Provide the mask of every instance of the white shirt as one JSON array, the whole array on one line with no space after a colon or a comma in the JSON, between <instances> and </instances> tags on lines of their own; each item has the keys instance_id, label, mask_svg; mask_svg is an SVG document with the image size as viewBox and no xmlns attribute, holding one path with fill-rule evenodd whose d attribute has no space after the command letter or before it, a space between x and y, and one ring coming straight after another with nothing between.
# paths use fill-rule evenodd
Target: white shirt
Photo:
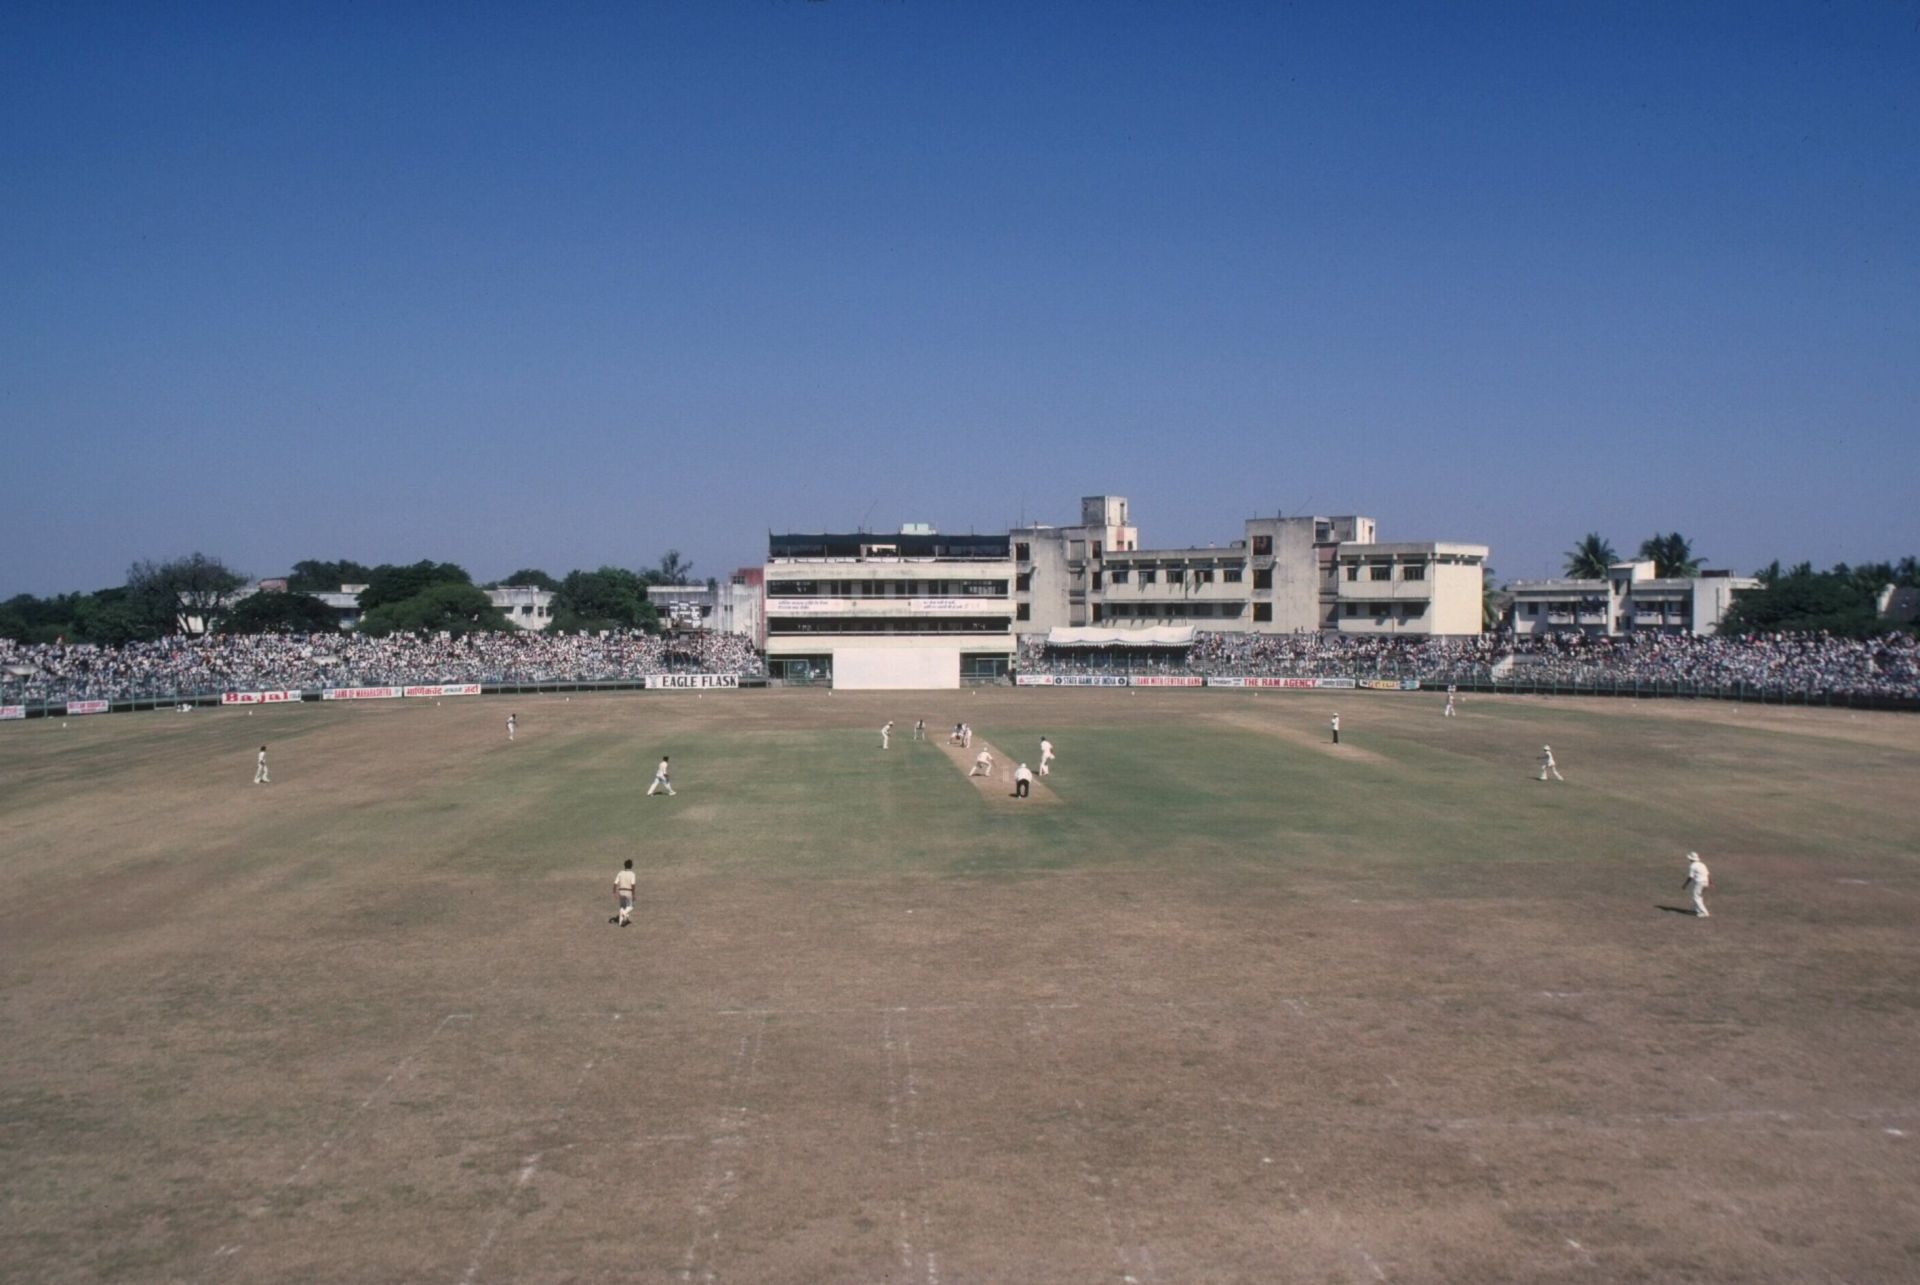
<instances>
[{"instance_id":1,"label":"white shirt","mask_svg":"<svg viewBox=\"0 0 1920 1285\"><path fill-rule=\"evenodd\" d=\"M656 778L666 778L668 775L668 769L669 765L667 759L663 759L656 769Z\"/></svg>"},{"instance_id":2,"label":"white shirt","mask_svg":"<svg viewBox=\"0 0 1920 1285\"><path fill-rule=\"evenodd\" d=\"M976 765L991 766L993 760L991 754L984 750L976 756Z\"/></svg>"},{"instance_id":3,"label":"white shirt","mask_svg":"<svg viewBox=\"0 0 1920 1285\"><path fill-rule=\"evenodd\" d=\"M1016 781L1030 781L1033 779L1032 774L1026 764L1022 763L1017 768L1014 774Z\"/></svg>"},{"instance_id":4,"label":"white shirt","mask_svg":"<svg viewBox=\"0 0 1920 1285\"><path fill-rule=\"evenodd\" d=\"M1689 862L1688 871L1688 880L1698 888L1704 889L1710 886L1710 873L1704 862L1696 858Z\"/></svg>"},{"instance_id":5,"label":"white shirt","mask_svg":"<svg viewBox=\"0 0 1920 1285\"><path fill-rule=\"evenodd\" d=\"M1052 744L1049 740L1043 738L1041 742L1042 758L1050 758L1054 757L1054 752Z\"/></svg>"}]
</instances>

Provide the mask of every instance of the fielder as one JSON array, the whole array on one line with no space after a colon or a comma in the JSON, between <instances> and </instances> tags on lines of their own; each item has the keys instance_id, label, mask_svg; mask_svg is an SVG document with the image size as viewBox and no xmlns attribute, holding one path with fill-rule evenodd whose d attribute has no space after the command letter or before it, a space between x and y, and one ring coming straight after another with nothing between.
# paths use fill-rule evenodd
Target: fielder
<instances>
[{"instance_id":1,"label":"fielder","mask_svg":"<svg viewBox=\"0 0 1920 1285\"><path fill-rule=\"evenodd\" d=\"M630 924L634 898L636 880L631 859L627 859L622 869L616 874L613 884L617 902L617 914L608 921L624 928Z\"/></svg>"},{"instance_id":2,"label":"fielder","mask_svg":"<svg viewBox=\"0 0 1920 1285\"><path fill-rule=\"evenodd\" d=\"M913 740L918 741L923 741L927 739L925 720L922 718L916 720L913 730Z\"/></svg>"},{"instance_id":3,"label":"fielder","mask_svg":"<svg viewBox=\"0 0 1920 1285\"><path fill-rule=\"evenodd\" d=\"M1564 778L1558 770L1550 745L1544 745L1540 758L1540 768L1539 781L1547 781L1550 772L1554 780L1565 782Z\"/></svg>"},{"instance_id":4,"label":"fielder","mask_svg":"<svg viewBox=\"0 0 1920 1285\"><path fill-rule=\"evenodd\" d=\"M1457 687L1450 683L1447 689L1447 697L1443 717L1456 717L1455 702Z\"/></svg>"},{"instance_id":5,"label":"fielder","mask_svg":"<svg viewBox=\"0 0 1920 1285\"><path fill-rule=\"evenodd\" d=\"M991 752L984 748L976 756L972 769L969 774L970 778L977 776L992 777L994 764Z\"/></svg>"},{"instance_id":6,"label":"fielder","mask_svg":"<svg viewBox=\"0 0 1920 1285\"><path fill-rule=\"evenodd\" d=\"M1710 871L1697 852L1689 852L1688 859L1687 877L1683 885L1683 890L1690 892L1696 917L1710 917L1710 912L1704 903L1704 893L1710 885Z\"/></svg>"},{"instance_id":7,"label":"fielder","mask_svg":"<svg viewBox=\"0 0 1920 1285\"><path fill-rule=\"evenodd\" d=\"M1050 765L1056 756L1054 751L1053 744L1047 736L1043 735L1040 741L1041 754L1040 758L1039 775L1044 776L1050 775Z\"/></svg>"},{"instance_id":8,"label":"fielder","mask_svg":"<svg viewBox=\"0 0 1920 1285\"><path fill-rule=\"evenodd\" d=\"M888 720L880 729L881 745L883 751L888 749L890 745L890 735L893 724L892 720Z\"/></svg>"},{"instance_id":9,"label":"fielder","mask_svg":"<svg viewBox=\"0 0 1920 1285\"><path fill-rule=\"evenodd\" d=\"M257 757L256 773L254 779L254 784L270 783L270 779L267 761L267 746L263 744L260 748Z\"/></svg>"},{"instance_id":10,"label":"fielder","mask_svg":"<svg viewBox=\"0 0 1920 1285\"><path fill-rule=\"evenodd\" d=\"M510 713L507 717L506 722L506 728L507 736L510 742L514 741L517 724L515 714Z\"/></svg>"},{"instance_id":11,"label":"fielder","mask_svg":"<svg viewBox=\"0 0 1920 1285\"><path fill-rule=\"evenodd\" d=\"M651 785L646 793L650 798L659 790L663 788L670 797L676 793L670 782L669 775L669 756L663 756L658 765Z\"/></svg>"}]
</instances>

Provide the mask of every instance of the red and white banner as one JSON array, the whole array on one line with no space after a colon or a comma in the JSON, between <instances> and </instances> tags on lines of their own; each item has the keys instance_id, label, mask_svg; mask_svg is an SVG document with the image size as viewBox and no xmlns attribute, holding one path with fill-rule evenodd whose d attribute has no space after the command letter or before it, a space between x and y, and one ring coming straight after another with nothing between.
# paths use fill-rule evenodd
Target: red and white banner
<instances>
[{"instance_id":1,"label":"red and white banner","mask_svg":"<svg viewBox=\"0 0 1920 1285\"><path fill-rule=\"evenodd\" d=\"M1293 689L1304 690L1316 689L1324 685L1325 680L1309 677L1239 677L1220 676L1207 678L1207 686L1230 687Z\"/></svg>"},{"instance_id":2,"label":"red and white banner","mask_svg":"<svg viewBox=\"0 0 1920 1285\"><path fill-rule=\"evenodd\" d=\"M0 706L0 721L25 719L26 715L26 707L21 705Z\"/></svg>"},{"instance_id":3,"label":"red and white banner","mask_svg":"<svg viewBox=\"0 0 1920 1285\"><path fill-rule=\"evenodd\" d=\"M481 695L481 685L476 683L467 684L417 685L404 687L404 696L408 698Z\"/></svg>"},{"instance_id":4,"label":"red and white banner","mask_svg":"<svg viewBox=\"0 0 1920 1285\"><path fill-rule=\"evenodd\" d=\"M64 712L68 715L87 715L105 713L109 710L110 702L106 700L67 701Z\"/></svg>"},{"instance_id":5,"label":"red and white banner","mask_svg":"<svg viewBox=\"0 0 1920 1285\"><path fill-rule=\"evenodd\" d=\"M220 701L224 705L247 705L281 703L296 703L300 701L302 693L297 690L246 692L224 692Z\"/></svg>"},{"instance_id":6,"label":"red and white banner","mask_svg":"<svg viewBox=\"0 0 1920 1285\"><path fill-rule=\"evenodd\" d=\"M321 695L324 700L350 700L397 699L402 697L404 690L400 687L370 687L326 688Z\"/></svg>"},{"instance_id":7,"label":"red and white banner","mask_svg":"<svg viewBox=\"0 0 1920 1285\"><path fill-rule=\"evenodd\" d=\"M1199 687L1204 685L1205 679L1200 676L1136 676L1131 678L1130 685L1136 687Z\"/></svg>"}]
</instances>

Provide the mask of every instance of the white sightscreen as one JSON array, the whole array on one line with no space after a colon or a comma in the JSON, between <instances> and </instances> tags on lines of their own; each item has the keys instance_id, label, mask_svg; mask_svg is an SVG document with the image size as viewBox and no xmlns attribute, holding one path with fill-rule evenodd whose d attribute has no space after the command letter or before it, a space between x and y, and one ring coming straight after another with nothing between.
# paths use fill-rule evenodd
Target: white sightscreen
<instances>
[{"instance_id":1,"label":"white sightscreen","mask_svg":"<svg viewBox=\"0 0 1920 1285\"><path fill-rule=\"evenodd\" d=\"M864 690L905 690L954 689L959 687L960 654L958 649L837 649L833 657L833 686L837 689Z\"/></svg>"}]
</instances>

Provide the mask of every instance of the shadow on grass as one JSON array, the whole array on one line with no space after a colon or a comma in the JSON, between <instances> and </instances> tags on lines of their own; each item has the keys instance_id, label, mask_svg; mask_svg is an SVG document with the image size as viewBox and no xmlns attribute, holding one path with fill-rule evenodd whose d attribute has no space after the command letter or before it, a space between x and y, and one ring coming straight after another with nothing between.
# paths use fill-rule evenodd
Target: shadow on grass
<instances>
[{"instance_id":1,"label":"shadow on grass","mask_svg":"<svg viewBox=\"0 0 1920 1285\"><path fill-rule=\"evenodd\" d=\"M1656 904L1656 908L1662 911L1685 915L1689 917L1696 917L1695 913L1691 907L1662 904Z\"/></svg>"}]
</instances>

